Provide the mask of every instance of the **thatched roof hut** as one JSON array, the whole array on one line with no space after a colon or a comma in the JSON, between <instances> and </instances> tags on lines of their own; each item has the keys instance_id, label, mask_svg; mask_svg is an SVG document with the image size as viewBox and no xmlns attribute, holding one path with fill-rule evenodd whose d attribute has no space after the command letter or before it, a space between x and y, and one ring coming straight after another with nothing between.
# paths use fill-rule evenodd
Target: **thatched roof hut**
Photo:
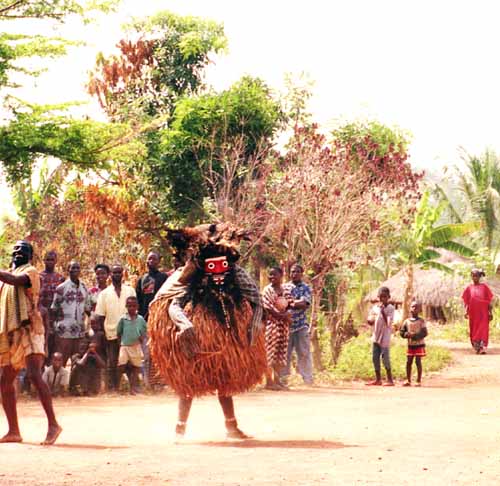
<instances>
[{"instance_id":1,"label":"thatched roof hut","mask_svg":"<svg viewBox=\"0 0 500 486\"><path fill-rule=\"evenodd\" d=\"M440 307L444 306L453 298L461 295L463 288L463 281L460 277L448 274L436 269L430 269L414 268L413 296L424 305L435 307ZM406 284L406 274L403 269L379 285L389 287L391 294L391 301L398 303L402 303ZM377 300L377 288L367 296L366 300L373 301Z\"/></svg>"},{"instance_id":2,"label":"thatched roof hut","mask_svg":"<svg viewBox=\"0 0 500 486\"><path fill-rule=\"evenodd\" d=\"M413 292L413 296L425 306L436 307L442 307L449 303L451 299L460 297L465 287L463 279L459 275L449 274L433 268L425 269L416 266L414 270ZM391 292L391 300L396 303L401 303L403 300L406 282L406 275L403 269L379 285L388 287ZM458 264L472 265L472 260L462 257L455 253L444 249L436 249L442 255L437 261L445 265L453 267ZM484 281L489 284L495 296L500 297L500 281L493 277ZM375 289L369 293L365 300L370 301L377 301L377 289Z\"/></svg>"}]
</instances>

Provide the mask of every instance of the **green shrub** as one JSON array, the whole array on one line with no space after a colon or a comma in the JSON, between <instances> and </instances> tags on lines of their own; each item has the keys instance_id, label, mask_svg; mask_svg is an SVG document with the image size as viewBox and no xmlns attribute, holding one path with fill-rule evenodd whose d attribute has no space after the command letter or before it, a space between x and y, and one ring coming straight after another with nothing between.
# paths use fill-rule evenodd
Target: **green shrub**
<instances>
[{"instance_id":1,"label":"green shrub","mask_svg":"<svg viewBox=\"0 0 500 486\"><path fill-rule=\"evenodd\" d=\"M469 332L469 324L467 319L460 319L449 323L433 330L433 337L454 342L466 343L470 343ZM500 308L495 307L493 311L493 319L490 323L490 340L500 342Z\"/></svg>"},{"instance_id":2,"label":"green shrub","mask_svg":"<svg viewBox=\"0 0 500 486\"><path fill-rule=\"evenodd\" d=\"M342 351L336 367L329 366L326 371L318 375L318 381L331 382L337 381L360 380L374 379L374 373L372 361L371 343L369 335L365 333L345 344ZM427 355L423 360L424 375L429 372L439 371L451 363L452 359L451 352L447 349L439 346L431 345L427 345ZM406 358L407 344L405 340L395 335L392 340L390 351L391 355L391 364L394 378L403 379L406 377Z\"/></svg>"}]
</instances>

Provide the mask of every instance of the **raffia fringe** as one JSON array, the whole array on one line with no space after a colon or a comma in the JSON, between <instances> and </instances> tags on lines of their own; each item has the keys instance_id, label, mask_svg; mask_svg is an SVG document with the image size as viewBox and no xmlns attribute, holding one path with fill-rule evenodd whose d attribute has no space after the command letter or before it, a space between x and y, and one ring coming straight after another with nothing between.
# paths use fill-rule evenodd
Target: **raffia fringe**
<instances>
[{"instance_id":1,"label":"raffia fringe","mask_svg":"<svg viewBox=\"0 0 500 486\"><path fill-rule=\"evenodd\" d=\"M253 347L248 344L247 331L252 315L252 310L249 304L244 300L241 310L235 311L239 341L234 338L233 333L221 326L203 306L199 305L192 311L191 317L201 351L193 360L188 360L179 349L176 342L177 329L168 316L168 310L171 300L166 298L160 299L151 304L148 321L151 357L165 381L179 396L199 396L217 392L225 397L247 391L260 382L266 370L266 357L263 332L258 336Z\"/></svg>"}]
</instances>

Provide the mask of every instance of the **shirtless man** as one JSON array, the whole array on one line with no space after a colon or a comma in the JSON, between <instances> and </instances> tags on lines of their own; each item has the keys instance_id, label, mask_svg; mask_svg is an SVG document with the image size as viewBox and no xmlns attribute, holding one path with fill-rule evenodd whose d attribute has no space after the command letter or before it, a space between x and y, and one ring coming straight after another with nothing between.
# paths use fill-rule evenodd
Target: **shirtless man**
<instances>
[{"instance_id":1,"label":"shirtless man","mask_svg":"<svg viewBox=\"0 0 500 486\"><path fill-rule=\"evenodd\" d=\"M8 432L0 442L22 442L22 438L19 430L14 382L18 372L21 368L26 367L28 376L37 391L48 420L48 430L45 440L40 444L49 445L54 443L62 430L55 417L50 390L42 378L41 370L45 357L45 330L38 307L40 284L39 274L31 262L33 251L32 245L26 241L19 241L14 245L11 271L0 271L0 366L2 370L0 381L0 389L2 397L2 403L8 423Z\"/></svg>"}]
</instances>

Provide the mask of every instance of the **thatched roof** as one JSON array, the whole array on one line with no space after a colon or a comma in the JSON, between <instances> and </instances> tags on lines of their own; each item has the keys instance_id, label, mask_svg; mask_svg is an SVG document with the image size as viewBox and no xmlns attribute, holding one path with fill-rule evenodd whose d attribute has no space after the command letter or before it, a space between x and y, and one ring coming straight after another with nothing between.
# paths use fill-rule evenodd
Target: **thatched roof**
<instances>
[{"instance_id":1,"label":"thatched roof","mask_svg":"<svg viewBox=\"0 0 500 486\"><path fill-rule=\"evenodd\" d=\"M424 305L438 307L446 305L451 299L460 297L465 287L463 280L459 275L448 274L436 269L425 269L418 267L414 267L413 292L413 296ZM406 275L403 269L378 286L387 286L391 293L391 300L400 304L403 300L406 282ZM441 256L437 261L448 266L453 266L453 264L472 264L471 260L460 256L453 252L446 250L438 249ZM500 298L500 280L494 277L485 281L490 287L497 298ZM370 301L377 301L377 288L369 293L365 300Z\"/></svg>"},{"instance_id":2,"label":"thatched roof","mask_svg":"<svg viewBox=\"0 0 500 486\"><path fill-rule=\"evenodd\" d=\"M463 282L461 278L450 275L436 269L430 269L414 268L413 291L413 296L424 305L428 305L437 307L446 305L452 298L459 297L463 290ZM379 285L389 287L391 294L391 300L400 304L403 300L406 282L406 274L403 269ZM377 288L367 296L366 300L373 301L377 300Z\"/></svg>"}]
</instances>

